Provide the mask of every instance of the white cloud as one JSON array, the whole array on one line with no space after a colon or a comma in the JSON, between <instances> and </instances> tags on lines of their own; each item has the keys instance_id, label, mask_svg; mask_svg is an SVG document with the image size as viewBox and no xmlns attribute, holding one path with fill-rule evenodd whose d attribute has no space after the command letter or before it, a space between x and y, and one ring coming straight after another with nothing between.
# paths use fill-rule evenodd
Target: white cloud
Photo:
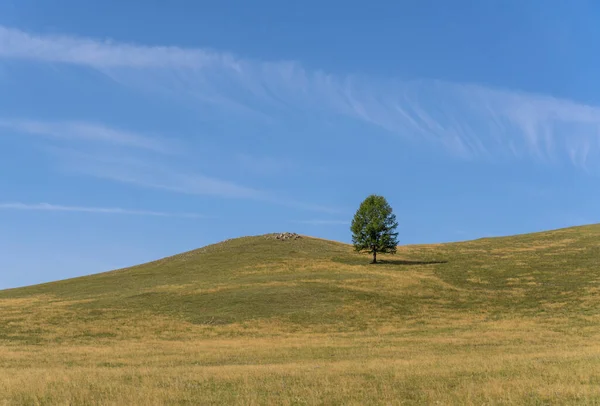
<instances>
[{"instance_id":1,"label":"white cloud","mask_svg":"<svg viewBox=\"0 0 600 406\"><path fill-rule=\"evenodd\" d=\"M81 165L75 170L97 177L144 187L164 190L177 193L239 199L247 199L308 211L327 213L340 213L339 209L331 207L307 203L293 199L280 197L276 194L240 185L234 182L208 176L198 173L188 172L156 165L151 166L119 165L93 164Z\"/></svg>"},{"instance_id":2,"label":"white cloud","mask_svg":"<svg viewBox=\"0 0 600 406\"><path fill-rule=\"evenodd\" d=\"M102 178L158 189L187 194L214 196L230 198L242 198L259 199L265 195L260 191L228 181L195 173L182 172L157 166L147 166L143 168L128 166L113 167L97 165L92 165L85 168L79 167L79 171Z\"/></svg>"},{"instance_id":3,"label":"white cloud","mask_svg":"<svg viewBox=\"0 0 600 406\"><path fill-rule=\"evenodd\" d=\"M67 36L42 36L34 35L15 29L0 26L0 57L4 57L86 65L98 68L105 68L126 66L131 67L200 67L215 63L234 63L228 55L200 50L187 50L175 47L148 47L118 43L110 41L99 41Z\"/></svg>"},{"instance_id":4,"label":"white cloud","mask_svg":"<svg viewBox=\"0 0 600 406\"><path fill-rule=\"evenodd\" d=\"M163 212L143 210L135 210L119 208L88 207L76 206L71 206L57 205L45 203L32 204L18 203L0 203L0 210L12 210L35 211L49 211L72 212L94 213L101 214L135 215L144 216L167 217L200 218L205 218L205 216L192 213L179 213Z\"/></svg>"},{"instance_id":5,"label":"white cloud","mask_svg":"<svg viewBox=\"0 0 600 406\"><path fill-rule=\"evenodd\" d=\"M165 140L155 137L151 137L128 131L117 129L94 123L72 121L66 122L53 122L29 120L5 119L0 118L0 128L11 130L20 133L49 137L55 139L89 141L103 143L148 150L150 151L166 153L174 151L174 148Z\"/></svg>"},{"instance_id":6,"label":"white cloud","mask_svg":"<svg viewBox=\"0 0 600 406\"><path fill-rule=\"evenodd\" d=\"M48 149L59 161L62 169L71 172L134 185L184 194L239 199L248 199L308 211L336 214L341 212L338 208L308 203L291 198L286 198L273 193L245 186L226 180L179 168L177 165L164 165L155 160L151 163L130 155L114 154L104 155L96 151L92 153L60 148Z\"/></svg>"},{"instance_id":7,"label":"white cloud","mask_svg":"<svg viewBox=\"0 0 600 406\"><path fill-rule=\"evenodd\" d=\"M145 46L64 36L40 36L0 26L0 57L75 64L100 70L121 83L153 91L168 92L194 103L206 103L218 106L234 113L254 112L266 117L279 114L322 113L345 116L366 122L412 141L441 146L457 156L480 159L524 159L547 162L569 162L580 167L588 168L600 159L600 107L546 96L474 85L446 83L428 80L408 82L391 79L385 80L349 75L333 75L305 69L298 63L261 61L238 58L228 53L175 47Z\"/></svg>"},{"instance_id":8,"label":"white cloud","mask_svg":"<svg viewBox=\"0 0 600 406\"><path fill-rule=\"evenodd\" d=\"M59 161L62 168L70 172L151 188L192 195L201 195L231 198L240 198L259 199L265 196L263 192L228 181L181 169L174 163L168 165L156 160L151 161L128 154L104 154L98 151L88 152L67 149L55 148L50 150Z\"/></svg>"}]
</instances>

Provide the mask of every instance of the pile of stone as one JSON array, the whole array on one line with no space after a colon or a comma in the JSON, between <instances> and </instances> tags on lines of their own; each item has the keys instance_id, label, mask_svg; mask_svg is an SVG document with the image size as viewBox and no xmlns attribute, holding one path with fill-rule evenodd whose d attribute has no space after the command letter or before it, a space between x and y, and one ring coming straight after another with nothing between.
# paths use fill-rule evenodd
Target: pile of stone
<instances>
[{"instance_id":1,"label":"pile of stone","mask_svg":"<svg viewBox=\"0 0 600 406\"><path fill-rule=\"evenodd\" d=\"M300 235L296 233L285 232L283 233L279 233L274 235L274 238L278 240L296 240L301 238L301 236Z\"/></svg>"}]
</instances>

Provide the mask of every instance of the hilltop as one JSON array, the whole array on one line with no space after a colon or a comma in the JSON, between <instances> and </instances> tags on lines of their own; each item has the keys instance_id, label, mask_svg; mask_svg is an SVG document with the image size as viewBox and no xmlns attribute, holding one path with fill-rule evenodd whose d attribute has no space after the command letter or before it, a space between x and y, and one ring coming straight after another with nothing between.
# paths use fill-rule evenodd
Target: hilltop
<instances>
[{"instance_id":1,"label":"hilltop","mask_svg":"<svg viewBox=\"0 0 600 406\"><path fill-rule=\"evenodd\" d=\"M599 329L600 224L539 233L447 244L400 246L396 256L382 256L382 264L370 265L368 256L356 254L348 244L308 237L279 240L270 235L234 239L131 268L0 292L0 403L66 403L91 398L97 403L216 403L266 404L363 403L481 403L600 402L598 348ZM29 375L40 379L33 387Z\"/></svg>"}]
</instances>

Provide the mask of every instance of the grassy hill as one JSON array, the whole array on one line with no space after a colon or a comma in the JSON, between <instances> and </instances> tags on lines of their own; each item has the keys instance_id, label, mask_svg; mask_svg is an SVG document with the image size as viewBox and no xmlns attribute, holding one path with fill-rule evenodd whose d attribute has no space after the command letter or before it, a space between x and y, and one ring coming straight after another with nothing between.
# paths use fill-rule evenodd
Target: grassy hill
<instances>
[{"instance_id":1,"label":"grassy hill","mask_svg":"<svg viewBox=\"0 0 600 406\"><path fill-rule=\"evenodd\" d=\"M307 237L282 242L269 236L239 238L131 268L84 277L0 292L0 404L436 404L600 404L600 224L540 233L448 244L400 247L396 256L384 256L380 265L368 265L369 257L354 253L349 245Z\"/></svg>"}]
</instances>

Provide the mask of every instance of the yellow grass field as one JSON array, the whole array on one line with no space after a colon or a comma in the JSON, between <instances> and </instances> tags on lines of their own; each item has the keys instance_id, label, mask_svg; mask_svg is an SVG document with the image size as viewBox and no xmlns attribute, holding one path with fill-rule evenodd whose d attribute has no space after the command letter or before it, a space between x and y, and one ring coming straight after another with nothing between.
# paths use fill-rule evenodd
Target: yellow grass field
<instances>
[{"instance_id":1,"label":"yellow grass field","mask_svg":"<svg viewBox=\"0 0 600 406\"><path fill-rule=\"evenodd\" d=\"M280 241L263 236L236 239L133 268L59 282L0 292L0 405L155 405L170 404L317 405L422 404L491 405L600 404L600 226L588 226L541 233L440 245L400 247L396 256L384 256L382 264L370 265L368 256L355 254L348 245L306 237L295 241Z\"/></svg>"}]
</instances>

